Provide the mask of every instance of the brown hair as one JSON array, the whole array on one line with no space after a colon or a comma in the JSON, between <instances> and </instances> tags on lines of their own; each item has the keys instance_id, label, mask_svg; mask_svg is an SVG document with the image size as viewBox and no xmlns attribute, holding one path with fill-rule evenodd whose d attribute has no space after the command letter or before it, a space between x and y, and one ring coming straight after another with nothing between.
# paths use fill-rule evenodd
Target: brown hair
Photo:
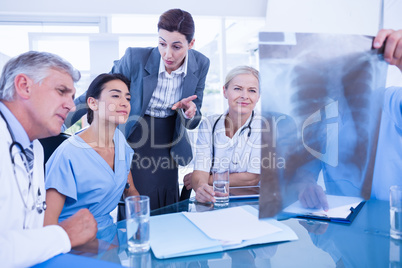
<instances>
[{"instance_id":1,"label":"brown hair","mask_svg":"<svg viewBox=\"0 0 402 268\"><path fill-rule=\"evenodd\" d=\"M189 44L191 42L194 36L195 29L195 25L191 14L186 11L179 9L170 9L162 14L159 19L158 26L158 30L163 29L172 32L176 31L184 35Z\"/></svg>"}]
</instances>

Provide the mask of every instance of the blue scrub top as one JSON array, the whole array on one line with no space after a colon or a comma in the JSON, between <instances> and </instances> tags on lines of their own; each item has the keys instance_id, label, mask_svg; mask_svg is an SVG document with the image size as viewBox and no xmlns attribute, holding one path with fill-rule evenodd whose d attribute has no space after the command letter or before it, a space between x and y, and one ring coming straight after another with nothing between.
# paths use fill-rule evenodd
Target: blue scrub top
<instances>
[{"instance_id":1,"label":"blue scrub top","mask_svg":"<svg viewBox=\"0 0 402 268\"><path fill-rule=\"evenodd\" d=\"M392 185L398 185L402 186L402 105L402 88L398 87L391 87L386 90L384 96L384 103L381 121L375 164L371 197L372 199L389 200L389 190Z\"/></svg>"},{"instance_id":2,"label":"blue scrub top","mask_svg":"<svg viewBox=\"0 0 402 268\"><path fill-rule=\"evenodd\" d=\"M46 179L45 183L46 189L53 188L62 194L66 196L65 204L59 218L59 223L72 215L82 208L88 208L95 218L98 224L98 228L105 227L113 223L112 218L109 213L116 207L121 197L127 181L133 155L133 150L127 143L123 134L116 128L113 139L115 146L114 172L103 158L88 144L77 135L71 137L62 143L52 155L46 165Z\"/></svg>"}]
</instances>

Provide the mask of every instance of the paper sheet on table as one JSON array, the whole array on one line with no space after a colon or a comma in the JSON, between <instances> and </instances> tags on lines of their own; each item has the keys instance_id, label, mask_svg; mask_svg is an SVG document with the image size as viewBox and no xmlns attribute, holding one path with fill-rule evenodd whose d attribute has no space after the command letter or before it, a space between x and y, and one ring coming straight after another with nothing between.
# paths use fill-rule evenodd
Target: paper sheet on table
<instances>
[{"instance_id":1,"label":"paper sheet on table","mask_svg":"<svg viewBox=\"0 0 402 268\"><path fill-rule=\"evenodd\" d=\"M248 240L260 237L278 232L282 230L278 227L263 221L259 221L258 217L248 212L240 207L230 208L198 213L191 213L183 212L184 215L208 236L213 239L224 241L227 243L240 243L244 240Z\"/></svg>"},{"instance_id":2,"label":"paper sheet on table","mask_svg":"<svg viewBox=\"0 0 402 268\"><path fill-rule=\"evenodd\" d=\"M321 209L310 209L302 207L300 201L297 201L283 210L283 212L299 214L306 215L310 214L314 215L327 217L332 218L344 218L346 219L351 212L350 207L356 208L363 200L363 199L359 197L338 196L330 195L326 195L327 199L329 208L328 212Z\"/></svg>"}]
</instances>

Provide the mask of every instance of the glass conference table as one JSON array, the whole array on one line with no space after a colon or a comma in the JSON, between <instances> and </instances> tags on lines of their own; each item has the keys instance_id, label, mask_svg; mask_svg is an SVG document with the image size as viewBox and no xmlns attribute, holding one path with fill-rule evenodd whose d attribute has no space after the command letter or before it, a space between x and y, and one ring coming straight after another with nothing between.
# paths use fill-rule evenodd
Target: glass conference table
<instances>
[{"instance_id":1,"label":"glass conference table","mask_svg":"<svg viewBox=\"0 0 402 268\"><path fill-rule=\"evenodd\" d=\"M257 245L229 251L167 259L156 259L151 250L143 254L130 254L127 250L127 240L125 236L125 220L98 232L98 241L80 248L74 248L69 254L59 255L37 267L70 267L77 266L117 267L121 266L132 267L398 267L402 266L402 242L391 239L389 235L389 203L384 201L368 200L353 222L349 225L316 221L310 221L294 218L280 221L293 229L299 239L295 241ZM173 205L152 211L151 216L184 211L207 211L213 209L212 205L199 204L190 200L186 200ZM258 207L258 199L245 199L230 202L230 206L249 205Z\"/></svg>"}]
</instances>

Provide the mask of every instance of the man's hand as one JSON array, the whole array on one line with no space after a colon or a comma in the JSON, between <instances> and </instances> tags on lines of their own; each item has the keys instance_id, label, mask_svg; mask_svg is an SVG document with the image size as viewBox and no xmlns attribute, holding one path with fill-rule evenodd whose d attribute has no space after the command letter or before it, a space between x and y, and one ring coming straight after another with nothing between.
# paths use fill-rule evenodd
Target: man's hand
<instances>
[{"instance_id":1,"label":"man's hand","mask_svg":"<svg viewBox=\"0 0 402 268\"><path fill-rule=\"evenodd\" d=\"M299 200L304 208L321 208L326 211L329 209L327 199L325 194L322 188L318 185L314 184L311 184L307 186L300 192L299 196Z\"/></svg>"},{"instance_id":2,"label":"man's hand","mask_svg":"<svg viewBox=\"0 0 402 268\"><path fill-rule=\"evenodd\" d=\"M197 110L196 106L193 101L194 100L197 98L197 95L192 95L192 96L185 98L174 104L171 109L173 110L180 109L180 108L184 110L184 113L188 119L192 119L194 117Z\"/></svg>"},{"instance_id":3,"label":"man's hand","mask_svg":"<svg viewBox=\"0 0 402 268\"><path fill-rule=\"evenodd\" d=\"M88 209L81 209L76 213L72 216L60 223L60 226L65 230L69 237L71 243L71 247L74 247L82 245L96 238L97 228L97 223L93 216Z\"/></svg>"},{"instance_id":4,"label":"man's hand","mask_svg":"<svg viewBox=\"0 0 402 268\"><path fill-rule=\"evenodd\" d=\"M398 67L402 72L402 30L396 31L389 29L384 29L379 31L373 42L373 47L377 49L381 47L385 43L384 56L384 60L390 64Z\"/></svg>"}]
</instances>

